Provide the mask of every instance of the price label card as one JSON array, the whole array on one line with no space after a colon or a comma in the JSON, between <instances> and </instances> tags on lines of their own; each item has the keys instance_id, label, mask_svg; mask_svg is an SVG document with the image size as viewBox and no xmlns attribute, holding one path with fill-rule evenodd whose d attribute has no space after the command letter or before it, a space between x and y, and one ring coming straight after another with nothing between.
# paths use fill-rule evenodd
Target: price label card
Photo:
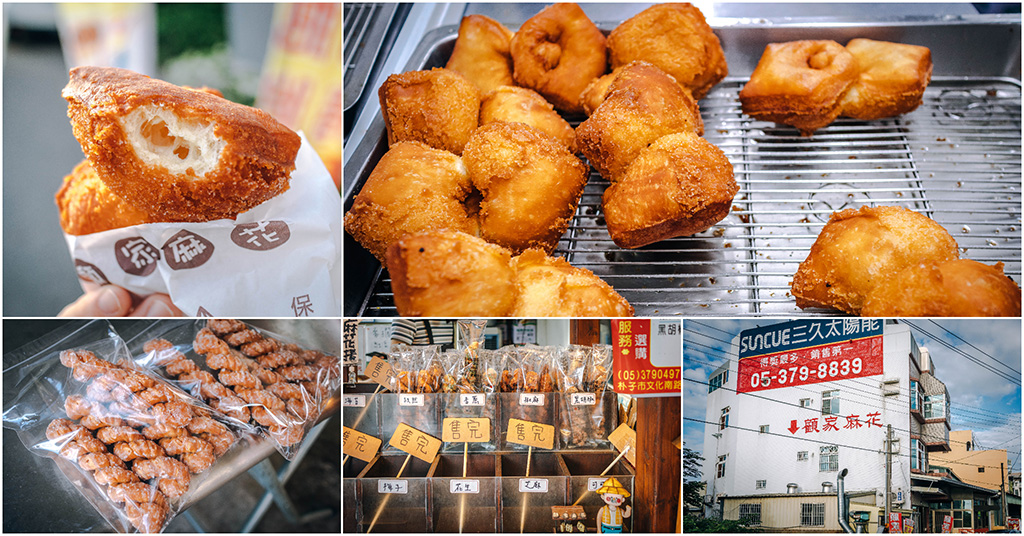
<instances>
[{"instance_id":1,"label":"price label card","mask_svg":"<svg viewBox=\"0 0 1024 536\"><path fill-rule=\"evenodd\" d=\"M364 372L370 378L387 389L392 389L393 385L392 374L392 369L389 363L379 357L373 357L367 365Z\"/></svg>"},{"instance_id":2,"label":"price label card","mask_svg":"<svg viewBox=\"0 0 1024 536\"><path fill-rule=\"evenodd\" d=\"M552 449L554 445L554 426L550 425L515 419L509 419L507 434L506 438L508 442L540 448L547 449Z\"/></svg>"},{"instance_id":3,"label":"price label card","mask_svg":"<svg viewBox=\"0 0 1024 536\"><path fill-rule=\"evenodd\" d=\"M374 457L381 446L382 440L372 436L347 427L343 427L343 453L354 457L363 461L370 462Z\"/></svg>"},{"instance_id":4,"label":"price label card","mask_svg":"<svg viewBox=\"0 0 1024 536\"><path fill-rule=\"evenodd\" d=\"M348 394L343 396L343 407L365 407L366 403L366 399L365 395L359 394L352 395Z\"/></svg>"},{"instance_id":5,"label":"price label card","mask_svg":"<svg viewBox=\"0 0 1024 536\"><path fill-rule=\"evenodd\" d=\"M541 406L545 404L545 395L541 393L521 393L520 396L520 405L537 406Z\"/></svg>"},{"instance_id":6,"label":"price label card","mask_svg":"<svg viewBox=\"0 0 1024 536\"><path fill-rule=\"evenodd\" d=\"M408 494L408 480L386 480L382 479L378 481L378 493L383 494Z\"/></svg>"},{"instance_id":7,"label":"price label card","mask_svg":"<svg viewBox=\"0 0 1024 536\"><path fill-rule=\"evenodd\" d=\"M472 394L460 394L460 406L484 406L486 398L484 394L480 393L476 393Z\"/></svg>"},{"instance_id":8,"label":"price label card","mask_svg":"<svg viewBox=\"0 0 1024 536\"><path fill-rule=\"evenodd\" d=\"M596 491L602 487L607 478L605 477L598 478L588 478L588 490L592 492Z\"/></svg>"},{"instance_id":9,"label":"price label card","mask_svg":"<svg viewBox=\"0 0 1024 536\"><path fill-rule=\"evenodd\" d=\"M389 441L389 444L428 463L432 462L441 446L442 441L433 436L420 431L404 423L400 423Z\"/></svg>"},{"instance_id":10,"label":"price label card","mask_svg":"<svg viewBox=\"0 0 1024 536\"><path fill-rule=\"evenodd\" d=\"M480 482L479 480L450 480L450 493L455 494L478 494Z\"/></svg>"},{"instance_id":11,"label":"price label card","mask_svg":"<svg viewBox=\"0 0 1024 536\"><path fill-rule=\"evenodd\" d=\"M486 442L490 441L490 418L443 418L442 439L445 442Z\"/></svg>"},{"instance_id":12,"label":"price label card","mask_svg":"<svg viewBox=\"0 0 1024 536\"><path fill-rule=\"evenodd\" d=\"M548 493L548 479L530 478L521 478L519 481L519 492L540 493Z\"/></svg>"},{"instance_id":13,"label":"price label card","mask_svg":"<svg viewBox=\"0 0 1024 536\"><path fill-rule=\"evenodd\" d=\"M612 432L608 437L609 441L621 452L628 447L629 451L624 456L635 468L636 464L636 432L630 428L627 424L623 423Z\"/></svg>"},{"instance_id":14,"label":"price label card","mask_svg":"<svg viewBox=\"0 0 1024 536\"><path fill-rule=\"evenodd\" d=\"M399 405L404 407L409 406L424 406L424 394L408 394L404 393L399 395Z\"/></svg>"},{"instance_id":15,"label":"price label card","mask_svg":"<svg viewBox=\"0 0 1024 536\"><path fill-rule=\"evenodd\" d=\"M570 393L570 404L575 406L584 405L592 406L596 405L597 399L596 393L587 393Z\"/></svg>"}]
</instances>

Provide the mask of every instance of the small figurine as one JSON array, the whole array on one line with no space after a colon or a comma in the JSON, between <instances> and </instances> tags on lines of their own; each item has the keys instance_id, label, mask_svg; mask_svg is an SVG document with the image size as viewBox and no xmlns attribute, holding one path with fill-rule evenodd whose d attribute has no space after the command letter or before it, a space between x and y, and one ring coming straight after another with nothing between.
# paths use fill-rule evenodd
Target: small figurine
<instances>
[{"instance_id":1,"label":"small figurine","mask_svg":"<svg viewBox=\"0 0 1024 536\"><path fill-rule=\"evenodd\" d=\"M618 480L613 477L606 480L597 491L606 505L599 510L597 516L597 532L602 533L622 533L623 519L631 516L631 507L627 505L621 508L626 499L630 494L621 484Z\"/></svg>"}]
</instances>

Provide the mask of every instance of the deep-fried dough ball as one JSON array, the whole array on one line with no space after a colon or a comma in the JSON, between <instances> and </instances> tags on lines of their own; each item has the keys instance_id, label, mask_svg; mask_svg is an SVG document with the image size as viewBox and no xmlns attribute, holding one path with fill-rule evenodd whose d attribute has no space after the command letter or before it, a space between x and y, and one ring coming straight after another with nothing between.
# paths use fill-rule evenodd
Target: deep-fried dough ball
<instances>
[{"instance_id":1,"label":"deep-fried dough ball","mask_svg":"<svg viewBox=\"0 0 1024 536\"><path fill-rule=\"evenodd\" d=\"M402 141L416 141L460 155L471 133L477 128L480 102L480 91L463 76L451 70L437 68L427 71L413 71L389 76L378 92L390 146Z\"/></svg>"},{"instance_id":2,"label":"deep-fried dough ball","mask_svg":"<svg viewBox=\"0 0 1024 536\"><path fill-rule=\"evenodd\" d=\"M632 316L634 311L632 306L609 285L587 269L571 266L564 258L547 256L538 250L529 250L512 260L515 270L517 302L515 308L509 316L522 317L553 316L586 317L598 316L603 317Z\"/></svg>"},{"instance_id":3,"label":"deep-fried dough ball","mask_svg":"<svg viewBox=\"0 0 1024 536\"><path fill-rule=\"evenodd\" d=\"M71 235L82 235L126 227L139 224L156 222L160 220L144 210L131 205L115 194L105 185L87 160L82 160L64 180L54 199L59 207L62 230Z\"/></svg>"},{"instance_id":4,"label":"deep-fried dough ball","mask_svg":"<svg viewBox=\"0 0 1024 536\"><path fill-rule=\"evenodd\" d=\"M575 132L571 125L556 112L551 104L535 91L526 88L511 86L502 86L486 94L481 102L480 121L481 126L494 122L518 122L532 126L551 136L568 148L570 152L575 152Z\"/></svg>"},{"instance_id":5,"label":"deep-fried dough ball","mask_svg":"<svg viewBox=\"0 0 1024 536\"><path fill-rule=\"evenodd\" d=\"M1019 317L1021 313L1021 289L1015 282L1003 273L1003 263L990 266L969 259L957 259L936 264L920 263L912 265L878 285L867 294L861 314L867 316L1006 316Z\"/></svg>"},{"instance_id":6,"label":"deep-fried dough ball","mask_svg":"<svg viewBox=\"0 0 1024 536\"><path fill-rule=\"evenodd\" d=\"M462 75L471 82L484 94L500 86L507 86L513 83L513 65L510 50L510 43L513 33L500 23L486 16L474 14L464 17L460 24L458 36L448 62L445 67Z\"/></svg>"}]
</instances>

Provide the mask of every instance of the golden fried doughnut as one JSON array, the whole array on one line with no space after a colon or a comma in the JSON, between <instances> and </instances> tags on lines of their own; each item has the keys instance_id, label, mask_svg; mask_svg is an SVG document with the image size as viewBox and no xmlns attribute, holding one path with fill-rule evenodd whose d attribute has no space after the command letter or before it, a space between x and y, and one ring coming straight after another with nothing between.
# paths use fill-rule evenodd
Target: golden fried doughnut
<instances>
[{"instance_id":1,"label":"golden fried doughnut","mask_svg":"<svg viewBox=\"0 0 1024 536\"><path fill-rule=\"evenodd\" d=\"M82 160L65 179L55 198L59 210L62 229L69 235L84 235L141 224L155 222L159 219L152 216L144 210L134 207L112 192L103 182L92 167L88 160Z\"/></svg>"},{"instance_id":2,"label":"golden fried doughnut","mask_svg":"<svg viewBox=\"0 0 1024 536\"><path fill-rule=\"evenodd\" d=\"M1003 273L1003 263L990 266L969 259L956 259L935 264L919 263L910 266L876 286L867 294L861 312L862 316L958 316L1006 316L1019 317L1021 313L1021 289L1015 282Z\"/></svg>"},{"instance_id":3,"label":"golden fried doughnut","mask_svg":"<svg viewBox=\"0 0 1024 536\"><path fill-rule=\"evenodd\" d=\"M377 164L354 201L351 209L346 213L344 223L346 231L383 263L388 247L406 234L426 231L448 229L476 234L477 223L467 210L466 202L472 191L472 186L462 160L454 154L414 142L404 142L393 145Z\"/></svg>"},{"instance_id":4,"label":"golden fried doughnut","mask_svg":"<svg viewBox=\"0 0 1024 536\"><path fill-rule=\"evenodd\" d=\"M89 160L107 187L132 205L152 215L172 221L203 221L234 216L256 206L286 190L300 144L300 137L261 110L234 103L206 92L180 87L123 69L100 67L78 67L71 70L69 82L61 94L67 100L74 133Z\"/></svg>"},{"instance_id":5,"label":"golden fried doughnut","mask_svg":"<svg viewBox=\"0 0 1024 536\"><path fill-rule=\"evenodd\" d=\"M554 139L533 127L520 123L492 123L481 127L474 133L466 147L463 160L473 185L482 195L479 212L481 236L488 241L511 249L516 253L532 248L539 248L549 252L554 250L575 212L588 177L588 169L580 160Z\"/></svg>"},{"instance_id":6,"label":"golden fried doughnut","mask_svg":"<svg viewBox=\"0 0 1024 536\"><path fill-rule=\"evenodd\" d=\"M845 47L831 40L806 40L768 44L748 82L739 93L743 112L759 120L771 121L796 127L804 136L831 123L842 111L841 101L844 94L856 81L859 73L857 61Z\"/></svg>"},{"instance_id":7,"label":"golden fried doughnut","mask_svg":"<svg viewBox=\"0 0 1024 536\"><path fill-rule=\"evenodd\" d=\"M484 94L500 86L513 85L513 65L510 50L510 43L513 33L500 23L486 16L474 14L464 17L460 23L458 35L451 55L445 67L462 75L471 82Z\"/></svg>"},{"instance_id":8,"label":"golden fried doughnut","mask_svg":"<svg viewBox=\"0 0 1024 536\"><path fill-rule=\"evenodd\" d=\"M881 206L873 208L848 209L832 214L794 276L791 288L798 307L829 307L853 314L860 314L866 296L879 284L894 277L903 270L918 263L937 263L959 258L959 251L956 242L942 226L925 216L901 207Z\"/></svg>"},{"instance_id":9,"label":"golden fried doughnut","mask_svg":"<svg viewBox=\"0 0 1024 536\"><path fill-rule=\"evenodd\" d=\"M511 40L511 50L514 66L514 79L517 84L535 90L561 111L569 113L582 113L579 97L590 81L605 73L607 65L605 37L576 3L560 3L548 6L523 23Z\"/></svg>"},{"instance_id":10,"label":"golden fried doughnut","mask_svg":"<svg viewBox=\"0 0 1024 536\"><path fill-rule=\"evenodd\" d=\"M703 133L703 124L697 102L671 77L653 65L643 62L635 62L623 68L609 87L605 100L577 129L577 142L581 151L602 176L611 181L620 179L628 166L646 146L665 135L678 132Z\"/></svg>"},{"instance_id":11,"label":"golden fried doughnut","mask_svg":"<svg viewBox=\"0 0 1024 536\"><path fill-rule=\"evenodd\" d=\"M414 71L390 75L378 90L378 94L390 146L402 141L418 141L432 147L461 155L468 138L478 125L480 101L480 92L471 82L457 72L440 68L427 71Z\"/></svg>"},{"instance_id":12,"label":"golden fried doughnut","mask_svg":"<svg viewBox=\"0 0 1024 536\"><path fill-rule=\"evenodd\" d=\"M517 122L529 125L553 137L574 153L576 149L575 133L571 125L558 114L550 103L533 90L512 86L501 86L486 94L481 102L480 121L481 126L494 122Z\"/></svg>"},{"instance_id":13,"label":"golden fried doughnut","mask_svg":"<svg viewBox=\"0 0 1024 536\"><path fill-rule=\"evenodd\" d=\"M514 302L513 271L510 266L511 251L468 234L454 231L435 231L406 236L392 245L387 254L387 267L391 277L395 303L399 313L404 316L492 317L509 315Z\"/></svg>"},{"instance_id":14,"label":"golden fried doughnut","mask_svg":"<svg viewBox=\"0 0 1024 536\"><path fill-rule=\"evenodd\" d=\"M564 258L547 256L540 250L529 250L512 260L512 264L515 270L516 304L510 316L519 317L557 316L580 317L610 317L633 316L634 308L609 285L589 270L571 266Z\"/></svg>"},{"instance_id":15,"label":"golden fried doughnut","mask_svg":"<svg viewBox=\"0 0 1024 536\"><path fill-rule=\"evenodd\" d=\"M640 60L650 63L675 78L678 83L690 90L695 99L702 99L711 88L729 73L722 46L699 9L689 4L657 4L624 21L609 34L607 44L612 69Z\"/></svg>"},{"instance_id":16,"label":"golden fried doughnut","mask_svg":"<svg viewBox=\"0 0 1024 536\"><path fill-rule=\"evenodd\" d=\"M643 150L627 169L623 178L608 187L603 196L603 209L609 233L616 245L626 248L634 248L677 236L689 236L706 230L729 214L733 199L739 188L734 178L733 167L720 149L692 132L681 132L664 136Z\"/></svg>"},{"instance_id":17,"label":"golden fried doughnut","mask_svg":"<svg viewBox=\"0 0 1024 536\"><path fill-rule=\"evenodd\" d=\"M611 84L621 71L623 67L618 67L611 72L601 76L591 81L586 87L580 97L581 104L586 115L589 116L599 107L606 97Z\"/></svg>"},{"instance_id":18,"label":"golden fried doughnut","mask_svg":"<svg viewBox=\"0 0 1024 536\"><path fill-rule=\"evenodd\" d=\"M870 120L900 115L914 110L921 104L924 91L931 80L932 66L930 51L927 47L857 38L847 43L846 48L856 60L860 71L859 77L841 100L842 116L863 120Z\"/></svg>"}]
</instances>

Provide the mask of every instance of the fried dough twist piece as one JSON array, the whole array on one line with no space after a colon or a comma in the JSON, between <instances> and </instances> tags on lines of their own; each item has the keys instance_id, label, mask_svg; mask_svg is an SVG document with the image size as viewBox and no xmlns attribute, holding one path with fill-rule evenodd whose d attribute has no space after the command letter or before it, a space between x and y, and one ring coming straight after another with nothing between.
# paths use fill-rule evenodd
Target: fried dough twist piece
<instances>
[{"instance_id":1,"label":"fried dough twist piece","mask_svg":"<svg viewBox=\"0 0 1024 536\"><path fill-rule=\"evenodd\" d=\"M484 94L500 86L508 86L513 84L513 64L510 51L510 43L513 33L500 23L486 16L475 14L464 17L460 24L457 38L451 55L445 67L460 74L472 83Z\"/></svg>"}]
</instances>

